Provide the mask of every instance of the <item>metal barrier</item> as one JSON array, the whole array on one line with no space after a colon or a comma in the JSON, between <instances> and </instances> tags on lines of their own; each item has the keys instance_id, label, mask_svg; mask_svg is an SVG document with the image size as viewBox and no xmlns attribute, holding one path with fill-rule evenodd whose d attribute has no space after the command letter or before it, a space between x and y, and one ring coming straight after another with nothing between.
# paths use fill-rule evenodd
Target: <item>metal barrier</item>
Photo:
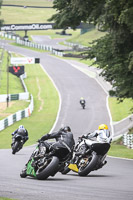
<instances>
[{"instance_id":1,"label":"metal barrier","mask_svg":"<svg viewBox=\"0 0 133 200\"><path fill-rule=\"evenodd\" d=\"M2 120L0 120L0 131L1 131L11 125L17 121L18 121L26 117L29 117L33 111L34 107L33 97L31 93L30 105L29 103L29 105L26 109L22 110L20 110L17 112L13 114ZM10 94L9 97L9 101L14 100L25 100L29 99L29 93L23 79L24 78L26 77L24 73L23 75L20 76L21 81L25 91L24 93L14 94ZM0 102L6 102L7 98L7 95L0 95Z\"/></svg>"},{"instance_id":2,"label":"metal barrier","mask_svg":"<svg viewBox=\"0 0 133 200\"><path fill-rule=\"evenodd\" d=\"M31 101L28 107L27 108L23 110L19 110L19 111L13 114L2 120L0 120L0 131L15 123L15 122L20 120L26 117L29 117L33 111L34 107L33 97L31 94Z\"/></svg>"}]
</instances>

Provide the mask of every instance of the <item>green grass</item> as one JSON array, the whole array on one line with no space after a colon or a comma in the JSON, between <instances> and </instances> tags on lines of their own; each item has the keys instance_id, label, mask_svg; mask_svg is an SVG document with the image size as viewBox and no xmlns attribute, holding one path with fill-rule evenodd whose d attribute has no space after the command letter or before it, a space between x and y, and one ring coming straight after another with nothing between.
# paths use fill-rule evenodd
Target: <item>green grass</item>
<instances>
[{"instance_id":1,"label":"green grass","mask_svg":"<svg viewBox=\"0 0 133 200\"><path fill-rule=\"evenodd\" d=\"M83 45L84 46L90 46L89 42L93 42L92 41L97 39L105 35L106 33L98 31L97 29L93 29L93 30L87 32L81 35L80 32L75 38L75 36L68 40L70 42Z\"/></svg>"},{"instance_id":2,"label":"green grass","mask_svg":"<svg viewBox=\"0 0 133 200\"><path fill-rule=\"evenodd\" d=\"M119 157L120 158L124 158L133 159L133 149L128 148L128 147L123 145L123 137L120 137L120 138L112 142L111 147L108 153L109 156ZM130 129L131 132L129 133L133 133L133 129Z\"/></svg>"},{"instance_id":3,"label":"green grass","mask_svg":"<svg viewBox=\"0 0 133 200\"><path fill-rule=\"evenodd\" d=\"M23 7L2 7L1 10L1 16L0 18L4 20L4 24L17 24L36 23L46 23L47 21L51 16L51 15L55 14L55 10L52 8L44 9L46 8L28 8L24 9ZM47 15L46 13L47 11Z\"/></svg>"},{"instance_id":4,"label":"green grass","mask_svg":"<svg viewBox=\"0 0 133 200\"><path fill-rule=\"evenodd\" d=\"M110 97L109 100L109 106L110 108L113 121L119 121L128 116L132 114L131 111L132 106L133 108L133 100L131 99L125 99L123 102L119 103L117 99L118 98L112 97Z\"/></svg>"},{"instance_id":5,"label":"green grass","mask_svg":"<svg viewBox=\"0 0 133 200\"><path fill-rule=\"evenodd\" d=\"M16 199L12 199L4 197L0 197L0 200L14 200Z\"/></svg>"},{"instance_id":6,"label":"green grass","mask_svg":"<svg viewBox=\"0 0 133 200\"><path fill-rule=\"evenodd\" d=\"M22 110L28 107L30 102L28 101L16 100L18 101L11 101L8 103L8 107L7 108L7 104L6 102L2 103L0 103L0 120L1 120L7 117L12 114L13 114L19 110Z\"/></svg>"},{"instance_id":7,"label":"green grass","mask_svg":"<svg viewBox=\"0 0 133 200\"><path fill-rule=\"evenodd\" d=\"M108 155L111 156L123 158L133 159L133 149L129 149L125 146L121 145L112 145L110 150L109 151Z\"/></svg>"},{"instance_id":8,"label":"green grass","mask_svg":"<svg viewBox=\"0 0 133 200\"><path fill-rule=\"evenodd\" d=\"M23 124L27 129L29 132L29 139L26 144L28 146L35 143L42 135L48 133L51 129L55 121L57 114L58 110L59 102L58 94L49 78L48 77L44 72L38 63L33 65L27 65L25 66L27 75L27 77L25 80L25 82L27 86L28 91L33 95L34 99L34 110L32 114L29 118L25 118L20 121L17 122L11 126L0 132L0 148L10 148L11 140L11 133L16 129L17 129L20 124ZM40 109L42 105L42 110L40 110ZM38 96L39 94L40 92L40 96Z\"/></svg>"},{"instance_id":9,"label":"green grass","mask_svg":"<svg viewBox=\"0 0 133 200\"><path fill-rule=\"evenodd\" d=\"M3 4L7 4L11 5L9 4L16 5L21 5L26 6L24 5L29 6L52 6L53 5L52 1L46 0L3 0Z\"/></svg>"},{"instance_id":10,"label":"green grass","mask_svg":"<svg viewBox=\"0 0 133 200\"><path fill-rule=\"evenodd\" d=\"M58 34L55 33L63 31L60 29L61 30L54 29L50 29L48 30L41 30L35 31L37 30L32 31L28 31L27 34L29 38L30 41L32 41L32 37L30 36L35 35L43 35L50 36L52 39L57 38L64 38L68 39L72 37L76 37L79 33L79 29L74 31L71 29L70 29L66 31L68 35L69 34L72 34L72 36L67 36L67 35L65 36ZM16 34L19 34L22 38L25 34L25 33L24 31L16 31Z\"/></svg>"}]
</instances>

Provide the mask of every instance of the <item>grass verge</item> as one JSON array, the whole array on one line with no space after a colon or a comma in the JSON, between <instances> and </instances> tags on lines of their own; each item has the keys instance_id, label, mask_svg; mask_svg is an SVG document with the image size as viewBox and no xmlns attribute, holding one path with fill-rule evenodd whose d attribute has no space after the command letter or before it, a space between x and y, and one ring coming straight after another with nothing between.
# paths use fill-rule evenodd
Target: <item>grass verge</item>
<instances>
[{"instance_id":1,"label":"grass verge","mask_svg":"<svg viewBox=\"0 0 133 200\"><path fill-rule=\"evenodd\" d=\"M46 8L48 9L42 8L29 8L27 7L26 9L22 7L4 7L4 5L1 9L1 19L4 19L4 23L7 24L20 24L21 21L21 24L34 23L46 23L49 18L56 12L53 8Z\"/></svg>"},{"instance_id":2,"label":"grass verge","mask_svg":"<svg viewBox=\"0 0 133 200\"><path fill-rule=\"evenodd\" d=\"M52 83L39 64L35 64L33 65L26 65L25 68L27 74L27 78L25 80L26 85L29 92L33 95L34 101L34 110L32 114L29 118L25 118L20 121L17 122L11 126L0 132L0 148L10 148L11 140L11 133L16 129L17 129L20 124L23 124L25 127L29 132L29 139L25 145L29 146L30 145L34 144L42 135L49 132L53 125L55 121L57 115L59 103L59 99L58 94Z\"/></svg>"},{"instance_id":3,"label":"grass verge","mask_svg":"<svg viewBox=\"0 0 133 200\"><path fill-rule=\"evenodd\" d=\"M108 153L109 156L111 156L123 158L133 159L133 149L128 149L126 146L117 144L112 144L110 149Z\"/></svg>"},{"instance_id":4,"label":"grass verge","mask_svg":"<svg viewBox=\"0 0 133 200\"><path fill-rule=\"evenodd\" d=\"M11 0L13 1L7 0L3 0L3 4L6 4L11 5L9 4L13 5L17 5L30 6L51 6L51 8L53 4L52 0L51 1L49 0L37 0L39 1L33 0L27 0L29 1L25 0Z\"/></svg>"},{"instance_id":5,"label":"grass verge","mask_svg":"<svg viewBox=\"0 0 133 200\"><path fill-rule=\"evenodd\" d=\"M116 100L118 99L114 97L110 97L109 100L109 106L110 108L113 121L119 121L127 117L132 114L131 109L132 107L133 109L133 100L131 99L126 99L122 102L120 104L118 100Z\"/></svg>"},{"instance_id":6,"label":"grass verge","mask_svg":"<svg viewBox=\"0 0 133 200\"><path fill-rule=\"evenodd\" d=\"M123 158L133 159L133 149L130 149L123 145L121 144L123 144L122 137L117 140L113 142L112 142L110 150L109 149L108 155L111 156Z\"/></svg>"},{"instance_id":7,"label":"grass verge","mask_svg":"<svg viewBox=\"0 0 133 200\"><path fill-rule=\"evenodd\" d=\"M0 197L0 200L15 200L17 199L12 199L4 197Z\"/></svg>"},{"instance_id":8,"label":"grass verge","mask_svg":"<svg viewBox=\"0 0 133 200\"><path fill-rule=\"evenodd\" d=\"M7 117L12 114L13 114L19 110L22 110L29 106L29 102L30 103L28 99L28 101L18 100L16 101L11 101L8 103L8 107L7 108L7 103L5 102L0 103L0 120L1 120Z\"/></svg>"}]
</instances>

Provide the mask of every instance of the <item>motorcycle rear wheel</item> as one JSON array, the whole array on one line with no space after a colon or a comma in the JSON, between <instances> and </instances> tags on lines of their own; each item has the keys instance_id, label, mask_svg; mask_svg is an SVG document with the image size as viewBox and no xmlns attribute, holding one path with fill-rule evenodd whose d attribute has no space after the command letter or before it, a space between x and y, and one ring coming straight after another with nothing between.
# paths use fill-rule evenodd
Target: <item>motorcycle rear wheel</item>
<instances>
[{"instance_id":1,"label":"motorcycle rear wheel","mask_svg":"<svg viewBox=\"0 0 133 200\"><path fill-rule=\"evenodd\" d=\"M53 175L54 172L57 172L59 161L60 160L56 157L55 156L51 157L49 164L43 169L41 170L38 169L36 172L36 178L40 180L44 180L48 178L48 177Z\"/></svg>"},{"instance_id":2,"label":"motorcycle rear wheel","mask_svg":"<svg viewBox=\"0 0 133 200\"><path fill-rule=\"evenodd\" d=\"M85 168L79 168L78 174L80 175L78 176L87 176L92 170L93 172L94 166L95 168L97 161L98 163L98 156L95 154L93 154L92 157L89 158L91 159Z\"/></svg>"}]
</instances>

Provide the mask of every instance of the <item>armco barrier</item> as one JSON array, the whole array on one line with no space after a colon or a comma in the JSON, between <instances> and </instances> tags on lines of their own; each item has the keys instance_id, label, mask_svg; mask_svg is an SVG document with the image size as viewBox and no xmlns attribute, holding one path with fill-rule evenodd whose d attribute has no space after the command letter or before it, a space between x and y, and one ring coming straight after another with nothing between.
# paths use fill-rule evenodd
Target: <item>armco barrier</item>
<instances>
[{"instance_id":1,"label":"armco barrier","mask_svg":"<svg viewBox=\"0 0 133 200\"><path fill-rule=\"evenodd\" d=\"M52 46L38 44L36 43L24 41L17 38L16 41L17 44L24 45L25 46L34 48L42 50L49 51L53 54L59 56L63 57L63 52L58 51L53 49Z\"/></svg>"},{"instance_id":2,"label":"armco barrier","mask_svg":"<svg viewBox=\"0 0 133 200\"><path fill-rule=\"evenodd\" d=\"M25 93L14 94L10 94L8 95L9 99L9 101L18 100L25 100L29 99L29 92L23 92ZM7 100L7 94L2 94L4 95L0 95L0 103L8 101Z\"/></svg>"},{"instance_id":3,"label":"armco barrier","mask_svg":"<svg viewBox=\"0 0 133 200\"><path fill-rule=\"evenodd\" d=\"M8 97L9 101L16 100L28 100L29 98L29 93L23 79L26 78L26 74L24 74L20 76L20 79L25 92L24 93L14 94L9 94ZM4 95L0 95L0 102L6 102L7 100L7 94L2 94Z\"/></svg>"},{"instance_id":4,"label":"armco barrier","mask_svg":"<svg viewBox=\"0 0 133 200\"><path fill-rule=\"evenodd\" d=\"M29 117L33 111L34 107L33 97L31 94L31 100L30 104L27 108L23 110L19 110L19 111L15 113L0 121L0 131L11 125L17 121L18 121L24 118L25 117Z\"/></svg>"},{"instance_id":5,"label":"armco barrier","mask_svg":"<svg viewBox=\"0 0 133 200\"><path fill-rule=\"evenodd\" d=\"M20 110L17 112L13 114L2 120L0 120L0 131L1 131L11 125L17 121L18 121L26 117L29 117L33 111L34 107L33 97L31 93L31 98L29 106L25 109L24 110ZM8 97L9 97L9 101L14 100L25 100L29 99L29 93L23 79L26 78L25 74L24 74L20 76L21 81L25 91L24 93L14 94L9 94ZM7 100L7 95L0 95L0 102L6 102Z\"/></svg>"}]
</instances>

